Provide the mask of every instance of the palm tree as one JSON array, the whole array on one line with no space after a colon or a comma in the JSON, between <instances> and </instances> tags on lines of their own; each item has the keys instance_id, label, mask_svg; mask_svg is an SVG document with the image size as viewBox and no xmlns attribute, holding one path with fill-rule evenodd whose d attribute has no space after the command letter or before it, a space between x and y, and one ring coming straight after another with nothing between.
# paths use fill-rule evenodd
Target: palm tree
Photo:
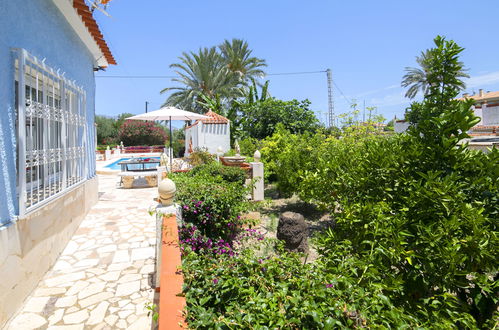
<instances>
[{"instance_id":1,"label":"palm tree","mask_svg":"<svg viewBox=\"0 0 499 330\"><path fill-rule=\"evenodd\" d=\"M425 95L428 88L428 84L426 78L428 70L428 66L426 64L427 56L427 52L422 52L421 55L416 57L416 61L420 66L421 68L406 67L405 69L406 73L403 77L402 84L401 82L402 87L410 87L405 94L405 97L412 99L416 96L419 91L420 91Z\"/></svg>"},{"instance_id":2,"label":"palm tree","mask_svg":"<svg viewBox=\"0 0 499 330\"><path fill-rule=\"evenodd\" d=\"M174 69L178 77L171 80L180 84L180 86L164 88L161 93L172 91L164 105L170 105L177 106L189 111L200 112L207 107L206 100L219 98L219 105L227 106L234 100L244 95L250 81L265 74L262 68L266 66L265 60L250 56L252 52L245 41L238 39L233 39L230 43L227 39L220 46L200 49L198 53L183 53L180 58L180 63L171 64L170 68Z\"/></svg>"},{"instance_id":3,"label":"palm tree","mask_svg":"<svg viewBox=\"0 0 499 330\"><path fill-rule=\"evenodd\" d=\"M199 112L203 112L203 107L197 102L201 94L211 98L218 94L221 98L229 96L239 95L238 83L234 77L228 73L224 60L215 47L203 48L196 53L192 52L188 53L184 52L180 58L180 63L171 64L169 68L174 68L178 77L171 80L182 85L179 87L168 87L163 89L160 93L164 93L170 91L174 91L167 99L164 105L170 105L177 106L189 111Z\"/></svg>"},{"instance_id":4,"label":"palm tree","mask_svg":"<svg viewBox=\"0 0 499 330\"><path fill-rule=\"evenodd\" d=\"M416 57L416 61L420 66L420 68L405 67L406 74L403 77L401 85L403 87L409 87L405 95L405 97L412 99L421 91L423 95L427 95L430 86L428 80L429 76L435 74L431 69L431 62L433 59L431 49L421 53L421 55ZM456 78L470 78L469 75L465 73L465 69L457 71ZM465 85L463 81L458 79L454 83L456 89L464 89ZM462 69L465 65L461 62L458 62Z\"/></svg>"},{"instance_id":5,"label":"palm tree","mask_svg":"<svg viewBox=\"0 0 499 330\"><path fill-rule=\"evenodd\" d=\"M247 42L240 39L232 39L232 41L225 40L219 47L222 56L229 71L236 75L236 79L239 79L241 84L246 85L253 79L264 77L266 73L261 69L267 66L265 60L251 56L253 50L250 50Z\"/></svg>"}]
</instances>

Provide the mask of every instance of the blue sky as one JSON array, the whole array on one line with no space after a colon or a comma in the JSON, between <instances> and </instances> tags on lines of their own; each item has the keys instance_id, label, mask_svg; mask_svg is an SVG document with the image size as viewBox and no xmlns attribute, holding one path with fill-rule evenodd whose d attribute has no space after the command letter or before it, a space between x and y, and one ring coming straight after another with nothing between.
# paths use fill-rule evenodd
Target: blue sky
<instances>
[{"instance_id":1,"label":"blue sky","mask_svg":"<svg viewBox=\"0 0 499 330\"><path fill-rule=\"evenodd\" d=\"M413 1L389 0L325 1L261 0L249 1L219 0L206 1L112 0L106 11L113 17L107 17L97 11L95 15L118 64L95 76L114 75L174 75L169 65L176 62L183 51L195 51L201 47L219 45L224 39L241 38L247 41L255 56L265 59L268 64L267 73L281 73L325 70L330 67L333 72L335 109L337 114L349 111L349 100L356 99L359 106L376 106L378 113L389 119L402 116L409 103L400 84L406 66L416 66L415 57L423 50L431 47L433 38L440 33L466 48L461 57L469 71L471 78L466 91L499 90L499 23L497 16L499 5L497 0L469 1L453 0ZM176 85L169 79L123 79L97 78L96 113L113 116L124 112L143 113L145 101L149 101L149 110L158 109L167 97L158 93L162 88ZM281 99L309 99L317 116L324 121L327 108L327 94L326 73L302 75L268 76L271 95Z\"/></svg>"}]
</instances>

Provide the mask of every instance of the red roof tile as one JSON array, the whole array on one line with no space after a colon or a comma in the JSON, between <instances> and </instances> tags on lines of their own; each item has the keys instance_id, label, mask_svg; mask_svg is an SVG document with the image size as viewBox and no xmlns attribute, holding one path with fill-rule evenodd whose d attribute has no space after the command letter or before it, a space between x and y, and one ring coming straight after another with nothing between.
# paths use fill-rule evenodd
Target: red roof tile
<instances>
[{"instance_id":1,"label":"red roof tile","mask_svg":"<svg viewBox=\"0 0 499 330\"><path fill-rule=\"evenodd\" d=\"M207 116L211 118L208 118L200 119L201 122L207 124L225 124L229 122L229 121L227 118L220 115L216 113L211 110L208 111L208 112L203 115Z\"/></svg>"},{"instance_id":2,"label":"red roof tile","mask_svg":"<svg viewBox=\"0 0 499 330\"><path fill-rule=\"evenodd\" d=\"M186 127L186 129L190 128L196 125L200 122L204 124L226 124L230 122L227 118L216 113L211 110L208 111L208 112L203 115L210 117L197 120L191 125Z\"/></svg>"},{"instance_id":3,"label":"red roof tile","mask_svg":"<svg viewBox=\"0 0 499 330\"><path fill-rule=\"evenodd\" d=\"M85 4L84 0L73 0L73 6L76 10L78 14L87 28L102 52L108 63L111 64L116 65L116 62L95 20L89 7Z\"/></svg>"}]
</instances>

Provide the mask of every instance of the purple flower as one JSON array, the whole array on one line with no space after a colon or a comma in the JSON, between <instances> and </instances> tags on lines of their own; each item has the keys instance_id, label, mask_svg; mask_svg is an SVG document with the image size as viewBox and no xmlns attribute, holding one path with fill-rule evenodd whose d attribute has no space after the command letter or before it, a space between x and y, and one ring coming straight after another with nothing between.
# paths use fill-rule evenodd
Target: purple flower
<instances>
[{"instance_id":1,"label":"purple flower","mask_svg":"<svg viewBox=\"0 0 499 330\"><path fill-rule=\"evenodd\" d=\"M215 278L214 280L213 278L213 284L218 284L219 280Z\"/></svg>"},{"instance_id":2,"label":"purple flower","mask_svg":"<svg viewBox=\"0 0 499 330\"><path fill-rule=\"evenodd\" d=\"M335 285L331 284L326 284L326 286L325 284L326 288L331 288Z\"/></svg>"}]
</instances>

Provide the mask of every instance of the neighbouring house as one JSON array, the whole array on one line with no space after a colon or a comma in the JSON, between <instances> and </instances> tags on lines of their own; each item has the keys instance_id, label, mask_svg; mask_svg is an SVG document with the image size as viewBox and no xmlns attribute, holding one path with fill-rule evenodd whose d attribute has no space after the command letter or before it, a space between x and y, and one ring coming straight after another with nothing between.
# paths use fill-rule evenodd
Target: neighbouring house
<instances>
[{"instance_id":1,"label":"neighbouring house","mask_svg":"<svg viewBox=\"0 0 499 330\"><path fill-rule=\"evenodd\" d=\"M472 108L475 115L481 119L468 133L473 136L480 135L495 135L499 134L499 91L491 92L484 92L483 89L479 89L479 93L472 95L464 93L462 98L458 100L473 99L475 102ZM394 131L398 133L405 132L409 126L409 123L404 120L397 120L395 117L394 127Z\"/></svg>"},{"instance_id":2,"label":"neighbouring house","mask_svg":"<svg viewBox=\"0 0 499 330\"><path fill-rule=\"evenodd\" d=\"M466 92L461 99L465 99L467 98L472 99L476 102L472 108L476 116L481 119L477 126L499 126L499 91L491 92L484 92L483 89L480 89L478 94L471 95Z\"/></svg>"},{"instance_id":3,"label":"neighbouring house","mask_svg":"<svg viewBox=\"0 0 499 330\"><path fill-rule=\"evenodd\" d=\"M210 110L204 115L210 117L198 120L197 120L185 129L185 143L186 157L193 151L197 149L205 149L212 154L216 154L221 147L222 154L230 150L230 121L226 118Z\"/></svg>"},{"instance_id":4,"label":"neighbouring house","mask_svg":"<svg viewBox=\"0 0 499 330\"><path fill-rule=\"evenodd\" d=\"M410 124L405 120L398 120L395 116L394 121L394 132L397 133L402 133L406 131L409 128Z\"/></svg>"},{"instance_id":5,"label":"neighbouring house","mask_svg":"<svg viewBox=\"0 0 499 330\"><path fill-rule=\"evenodd\" d=\"M485 92L480 88L478 94L471 95L466 92L461 99L473 99L475 102L472 108L476 116L480 118L480 122L471 129L469 133L472 136L488 136L499 135L499 91L491 92Z\"/></svg>"},{"instance_id":6,"label":"neighbouring house","mask_svg":"<svg viewBox=\"0 0 499 330\"><path fill-rule=\"evenodd\" d=\"M12 317L43 276L52 266L90 208L99 199L95 164L95 88L94 71L116 63L85 0L6 0L0 3L0 236L0 329Z\"/></svg>"}]
</instances>

